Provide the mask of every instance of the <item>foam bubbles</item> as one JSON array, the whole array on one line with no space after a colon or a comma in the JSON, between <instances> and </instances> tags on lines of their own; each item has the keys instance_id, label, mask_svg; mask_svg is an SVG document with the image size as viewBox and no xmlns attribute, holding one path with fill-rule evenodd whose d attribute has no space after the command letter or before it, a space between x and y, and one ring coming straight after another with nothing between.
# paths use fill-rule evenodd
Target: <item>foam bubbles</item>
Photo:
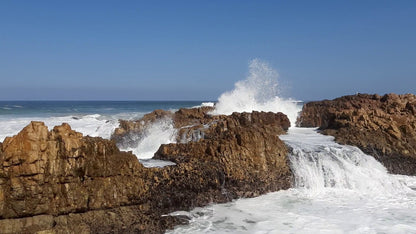
<instances>
[{"instance_id":1,"label":"foam bubbles","mask_svg":"<svg viewBox=\"0 0 416 234\"><path fill-rule=\"evenodd\" d=\"M173 213L187 216L191 219L189 225L178 226L167 233L416 233L416 191L412 190L416 184L416 177L390 175L382 165L373 158L365 154L355 147L340 145L334 142L332 137L320 135L313 129L292 128L287 135L279 136L294 149L293 153L290 157L291 165L296 180L295 188L280 191L248 199L239 199L229 203L212 205L202 208L197 208L189 212Z\"/></svg>"},{"instance_id":2,"label":"foam bubbles","mask_svg":"<svg viewBox=\"0 0 416 234\"><path fill-rule=\"evenodd\" d=\"M200 105L203 107L214 107L215 103L211 102L204 102Z\"/></svg>"},{"instance_id":3,"label":"foam bubbles","mask_svg":"<svg viewBox=\"0 0 416 234\"><path fill-rule=\"evenodd\" d=\"M176 138L176 130L173 126L173 122L172 119L167 118L156 122L152 124L145 130L143 135L139 137L137 146L121 150L131 151L140 159L149 159L153 157L155 153L162 144L174 143Z\"/></svg>"},{"instance_id":4,"label":"foam bubbles","mask_svg":"<svg viewBox=\"0 0 416 234\"><path fill-rule=\"evenodd\" d=\"M266 63L257 59L255 59L250 62L249 69L249 76L244 80L237 82L233 90L222 94L219 98L214 111L210 114L224 114L228 115L234 112L270 111L273 112L282 112L287 115L293 126L294 125L297 115L300 110L300 107L295 100L279 97L278 82L278 73Z\"/></svg>"},{"instance_id":5,"label":"foam bubbles","mask_svg":"<svg viewBox=\"0 0 416 234\"><path fill-rule=\"evenodd\" d=\"M0 119L0 141L3 141L5 137L15 135L19 132L32 121L40 121L44 122L47 127L51 129L55 126L60 125L63 123L68 123L73 130L83 133L83 135L87 135L95 137L99 136L104 138L109 139L112 133L117 126L118 128L118 119L110 117L97 114L93 114L91 115L68 116L56 117L25 117L10 119L11 118Z\"/></svg>"},{"instance_id":6,"label":"foam bubbles","mask_svg":"<svg viewBox=\"0 0 416 234\"><path fill-rule=\"evenodd\" d=\"M202 102L201 105L194 106L191 108L209 107L214 107L215 105L215 103L213 102Z\"/></svg>"}]
</instances>

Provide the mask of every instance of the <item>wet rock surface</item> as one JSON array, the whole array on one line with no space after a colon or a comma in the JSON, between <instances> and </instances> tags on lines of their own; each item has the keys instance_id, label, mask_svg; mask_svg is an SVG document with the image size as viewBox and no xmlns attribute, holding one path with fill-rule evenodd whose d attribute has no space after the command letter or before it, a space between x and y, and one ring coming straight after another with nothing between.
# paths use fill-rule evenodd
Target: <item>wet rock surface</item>
<instances>
[{"instance_id":1,"label":"wet rock surface","mask_svg":"<svg viewBox=\"0 0 416 234\"><path fill-rule=\"evenodd\" d=\"M181 165L187 165L198 168L190 171L202 172L199 183L213 183L203 178L216 177L215 184L207 184L207 188L213 185L215 190L221 193L222 199L227 199L241 197L251 197L268 192L290 187L291 175L287 157L288 153L284 144L277 136L283 134L287 129L289 121L285 115L278 113L252 112L254 113L235 113L229 116L222 116L207 128L202 129L204 139L183 143L162 145L155 155L155 159L169 160ZM194 131L194 127L189 127L190 131ZM213 170L205 170L212 167Z\"/></svg>"},{"instance_id":2,"label":"wet rock surface","mask_svg":"<svg viewBox=\"0 0 416 234\"><path fill-rule=\"evenodd\" d=\"M372 155L378 160L387 168L389 172L397 174L416 175L416 96L412 94L399 95L395 94L387 94L383 96L363 94L346 96L331 100L312 102L305 104L296 124L302 127L319 127L322 133L334 136L336 141L342 144L354 145L358 147L366 153Z\"/></svg>"},{"instance_id":3,"label":"wet rock surface","mask_svg":"<svg viewBox=\"0 0 416 234\"><path fill-rule=\"evenodd\" d=\"M209 115L209 112L213 110L213 107L202 107L189 109L182 108L175 112L160 110L156 110L143 116L140 120L119 120L120 125L115 130L111 137L111 139L115 141L120 148L127 148L136 147L139 141L146 137L149 129L155 124L171 125L173 128L178 129L177 142L186 142L193 139L194 140L200 138L198 134L199 129L203 129L207 125L219 119L219 116L215 116Z\"/></svg>"},{"instance_id":4,"label":"wet rock surface","mask_svg":"<svg viewBox=\"0 0 416 234\"><path fill-rule=\"evenodd\" d=\"M72 232L89 233L135 233L139 232L152 233L160 233L187 220L180 217L164 216L172 211L185 210L215 202L225 202L235 198L257 196L266 192L290 188L292 175L288 165L287 149L278 136L286 131L290 122L284 114L259 112L235 114L228 116L208 116L207 109L195 110L179 110L177 114L159 111L139 121L150 122L169 116L181 130L178 139L185 137L187 141L183 143L162 145L156 154L156 158L174 161L177 165L160 168L145 168L132 153L119 151L114 140L125 138L134 131L140 133L131 122L121 123L121 127L125 127L124 132L111 140L86 136L72 130L68 124L63 124L50 131L42 122L32 122L15 136L6 138L0 146L0 224L3 233L33 233L37 232L52 233ZM200 133L198 138L189 137L196 131Z\"/></svg>"}]
</instances>

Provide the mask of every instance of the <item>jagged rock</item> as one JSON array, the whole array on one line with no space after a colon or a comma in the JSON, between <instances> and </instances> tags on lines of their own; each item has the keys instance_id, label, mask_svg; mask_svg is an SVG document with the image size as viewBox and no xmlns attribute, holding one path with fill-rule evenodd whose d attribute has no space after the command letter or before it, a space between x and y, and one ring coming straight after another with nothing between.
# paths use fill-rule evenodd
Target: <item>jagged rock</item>
<instances>
[{"instance_id":1,"label":"jagged rock","mask_svg":"<svg viewBox=\"0 0 416 234\"><path fill-rule=\"evenodd\" d=\"M361 94L346 96L329 101L328 100L308 103L304 105L303 109L297 123L301 127L319 127L322 133L335 136L336 141L343 144L355 145L367 153L374 156L377 159L392 173L410 175L416 175L416 117L415 113L416 101L416 96L412 94L399 95L395 94L386 94L385 96Z\"/></svg>"},{"instance_id":2,"label":"jagged rock","mask_svg":"<svg viewBox=\"0 0 416 234\"><path fill-rule=\"evenodd\" d=\"M174 120L175 128L180 128L191 125L201 125L209 123L219 118L217 117L219 116L208 115L209 112L214 110L214 108L212 107L201 107L197 108L192 108L190 109L182 108L175 112L173 116Z\"/></svg>"},{"instance_id":3,"label":"jagged rock","mask_svg":"<svg viewBox=\"0 0 416 234\"><path fill-rule=\"evenodd\" d=\"M51 131L41 122L32 122L17 135L6 138L2 146L3 152L0 161L0 176L2 180L0 190L4 193L0 208L0 218L11 218L47 214L57 215L73 212L79 212L94 209L115 207L130 203L132 197L136 197L146 191L146 186L139 176L144 169L133 154L119 151L113 142L91 137L83 137L81 133L75 132L66 124L56 127ZM137 180L131 181L131 176L136 176Z\"/></svg>"},{"instance_id":4,"label":"jagged rock","mask_svg":"<svg viewBox=\"0 0 416 234\"><path fill-rule=\"evenodd\" d=\"M278 137L279 134L283 134L288 128L290 124L288 119L285 115L278 113L252 112L254 113L234 113L230 116L222 116L214 123L207 128L203 129L204 133L204 138L195 142L162 145L154 157L158 159L171 160L178 164L186 164L201 165L201 170L209 164L218 169L216 173L220 173L219 182L222 191L226 191L232 197L249 197L271 191L275 191L284 188L290 188L291 173L288 164L287 151L285 145Z\"/></svg>"},{"instance_id":5,"label":"jagged rock","mask_svg":"<svg viewBox=\"0 0 416 234\"><path fill-rule=\"evenodd\" d=\"M212 116L207 113L212 111L214 107L201 107L199 108L194 108L190 109L182 108L174 113L169 111L161 110L156 110L143 116L141 119L132 121L124 120L119 120L120 125L115 130L111 137L112 140L116 141L118 146L121 148L128 148L135 147L140 140L146 137L146 133L152 125L164 122L172 126L173 128L178 129L177 142L185 142L192 140L200 139L199 133L198 129L203 129L205 124L211 123L216 120L219 116ZM190 131L190 126L194 131ZM186 132L183 128L187 128Z\"/></svg>"},{"instance_id":6,"label":"jagged rock","mask_svg":"<svg viewBox=\"0 0 416 234\"><path fill-rule=\"evenodd\" d=\"M168 118L169 119L172 117L173 113L169 111L161 110L156 110L148 114L145 114L140 120L134 121L123 120L119 120L119 127L115 129L114 133L112 135L112 139L118 142L118 146L124 148L134 147L138 140L144 137L144 133L149 126L157 121L161 121Z\"/></svg>"},{"instance_id":7,"label":"jagged rock","mask_svg":"<svg viewBox=\"0 0 416 234\"><path fill-rule=\"evenodd\" d=\"M85 136L72 130L67 123L50 130L41 122L32 122L14 137L8 137L0 146L0 224L4 233L30 232L59 233L63 232L102 233L114 232L132 233L142 232L159 233L179 223L184 223L183 219L162 215L177 210L185 210L215 202L225 202L238 197L252 197L270 191L289 188L292 175L288 165L287 149L277 135L284 133L290 123L285 115L259 112L236 114L226 116L208 117L205 111L191 112L183 110L176 116L178 125L183 127L185 135L190 131L201 131L203 137L187 143L162 145L158 151L157 158L173 160L177 165L160 168L144 168L133 154L119 151L114 141ZM171 114L162 111L145 121L156 121ZM184 126L190 122L194 124ZM195 128L202 125L202 129Z\"/></svg>"}]
</instances>

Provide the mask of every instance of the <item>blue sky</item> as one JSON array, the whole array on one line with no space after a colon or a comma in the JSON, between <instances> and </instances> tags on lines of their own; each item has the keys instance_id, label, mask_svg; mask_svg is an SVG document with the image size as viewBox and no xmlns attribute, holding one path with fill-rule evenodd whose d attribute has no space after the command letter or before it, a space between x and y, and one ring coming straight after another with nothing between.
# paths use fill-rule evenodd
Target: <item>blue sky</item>
<instances>
[{"instance_id":1,"label":"blue sky","mask_svg":"<svg viewBox=\"0 0 416 234\"><path fill-rule=\"evenodd\" d=\"M338 96L357 93L416 93L416 1L217 1L10 1L0 1L0 100L170 100L215 100L222 93L233 88L234 83L247 75L249 61L256 58L266 61L280 73L280 80L286 96L304 100L330 99Z\"/></svg>"}]
</instances>

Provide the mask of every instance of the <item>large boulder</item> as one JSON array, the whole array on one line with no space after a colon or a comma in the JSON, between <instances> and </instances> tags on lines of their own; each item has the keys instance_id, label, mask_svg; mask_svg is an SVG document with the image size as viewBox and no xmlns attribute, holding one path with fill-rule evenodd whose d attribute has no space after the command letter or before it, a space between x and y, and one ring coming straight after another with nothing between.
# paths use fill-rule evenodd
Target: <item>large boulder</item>
<instances>
[{"instance_id":1,"label":"large boulder","mask_svg":"<svg viewBox=\"0 0 416 234\"><path fill-rule=\"evenodd\" d=\"M109 208L132 203L132 198L144 196L147 189L142 177L144 168L132 153L120 152L113 142L99 138L83 137L81 133L73 131L67 123L56 127L51 131L41 122L32 122L15 136L6 138L2 146L2 154L0 158L0 191L2 195L0 201L0 218L12 218L45 214L57 215L74 212L80 212L95 209Z\"/></svg>"},{"instance_id":2,"label":"large boulder","mask_svg":"<svg viewBox=\"0 0 416 234\"><path fill-rule=\"evenodd\" d=\"M32 122L15 136L6 138L0 146L0 225L4 233L33 233L38 231L57 232L107 233L112 232L141 232L160 233L184 220L164 215L177 210L185 210L215 202L224 202L241 197L252 197L266 192L290 188L292 175L288 164L287 149L278 136L286 131L290 123L285 115L281 114L259 112L235 114L228 116L207 117L204 111L197 114L183 110L178 124L186 135L196 131L200 132L200 137L190 139L185 143L162 145L156 154L156 158L174 161L177 165L160 168L145 168L132 153L119 151L114 141L85 136L72 130L68 124L63 124L50 131L42 122ZM148 121L156 121L157 117Z\"/></svg>"},{"instance_id":3,"label":"large boulder","mask_svg":"<svg viewBox=\"0 0 416 234\"><path fill-rule=\"evenodd\" d=\"M297 125L303 127L319 127L322 133L334 136L336 141L343 144L353 145L358 147L368 154L372 155L377 159L392 173L410 175L416 175L416 96L412 94L399 95L395 94L386 94L385 96L361 94L346 96L329 101L329 100L306 103L297 121Z\"/></svg>"},{"instance_id":4,"label":"large boulder","mask_svg":"<svg viewBox=\"0 0 416 234\"><path fill-rule=\"evenodd\" d=\"M182 108L175 112L160 110L156 110L150 113L146 114L141 118L137 120L119 120L119 127L115 129L114 133L112 134L111 139L115 141L120 148L134 148L144 138L151 127L156 124L161 124L166 127L171 126L179 131L176 141L180 142L185 142L189 140L189 138L196 137L195 134L193 137L191 132L187 130L187 133L191 135L184 135L183 128L187 128L191 127L195 129L200 129L204 127L202 126L208 124L218 119L218 116L209 115L208 112L212 111L214 107L201 107L199 108L192 108L190 109Z\"/></svg>"},{"instance_id":5,"label":"large boulder","mask_svg":"<svg viewBox=\"0 0 416 234\"><path fill-rule=\"evenodd\" d=\"M158 109L150 113L146 114L139 120L134 121L124 120L119 120L119 127L115 129L111 137L111 138L117 142L119 147L126 148L135 146L138 140L145 137L145 132L150 125L167 119L171 119L173 112Z\"/></svg>"},{"instance_id":6,"label":"large boulder","mask_svg":"<svg viewBox=\"0 0 416 234\"><path fill-rule=\"evenodd\" d=\"M190 165L199 167L198 171L205 171L205 168L217 168L212 172L217 174L215 182L216 190L226 194L229 198L246 197L250 197L272 191L289 188L291 183L291 172L289 166L286 147L277 135L284 134L289 125L289 120L284 114L278 113L252 112L254 113L234 113L229 116L222 116L208 127L199 129L203 138L186 143L182 143L162 145L155 155L155 159L169 160L181 165ZM192 127L184 128L186 135L186 130L193 131L197 131Z\"/></svg>"}]
</instances>

